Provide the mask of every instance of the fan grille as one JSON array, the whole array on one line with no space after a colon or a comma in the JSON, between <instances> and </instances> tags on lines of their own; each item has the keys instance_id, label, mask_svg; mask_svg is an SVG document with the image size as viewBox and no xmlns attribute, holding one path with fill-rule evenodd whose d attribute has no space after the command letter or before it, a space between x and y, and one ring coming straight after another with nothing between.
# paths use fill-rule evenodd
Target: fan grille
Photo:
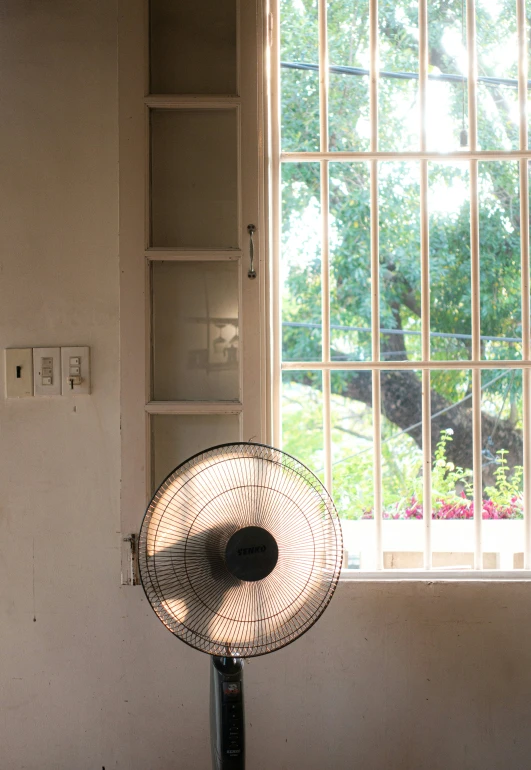
<instances>
[{"instance_id":1,"label":"fan grille","mask_svg":"<svg viewBox=\"0 0 531 770\"><path fill-rule=\"evenodd\" d=\"M209 654L251 657L271 652L292 642L314 624L329 603L338 581L342 558L342 537L339 519L332 500L317 477L296 459L278 450L259 444L238 443L215 447L193 457L174 470L157 491L146 513L140 535L139 561L142 584L153 609L170 631L190 645ZM278 560L273 570L263 579L252 582L238 579L228 568L225 559L226 544L235 533L245 527L259 527L269 532L278 545Z\"/></svg>"}]
</instances>

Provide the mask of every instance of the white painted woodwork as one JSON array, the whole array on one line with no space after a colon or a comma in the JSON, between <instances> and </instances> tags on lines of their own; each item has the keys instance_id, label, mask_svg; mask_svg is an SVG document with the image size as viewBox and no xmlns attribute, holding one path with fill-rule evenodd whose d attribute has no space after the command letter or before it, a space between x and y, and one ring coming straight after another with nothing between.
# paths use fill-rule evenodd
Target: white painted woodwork
<instances>
[{"instance_id":1,"label":"white painted woodwork","mask_svg":"<svg viewBox=\"0 0 531 770\"><path fill-rule=\"evenodd\" d=\"M152 266L152 334L153 356L153 400L236 401L240 399L239 299L239 265L236 261L216 262L177 262L153 261Z\"/></svg>"},{"instance_id":2,"label":"white painted woodwork","mask_svg":"<svg viewBox=\"0 0 531 770\"><path fill-rule=\"evenodd\" d=\"M190 457L212 446L233 441L238 441L240 431L238 415L230 414L199 414L193 415L157 414L152 417L153 467L153 492L172 470Z\"/></svg>"},{"instance_id":3,"label":"white painted woodwork","mask_svg":"<svg viewBox=\"0 0 531 770\"><path fill-rule=\"evenodd\" d=\"M237 4L235 0L150 0L150 13L151 42L150 51L150 91L155 94L232 94L237 92Z\"/></svg>"},{"instance_id":4,"label":"white painted woodwork","mask_svg":"<svg viewBox=\"0 0 531 770\"><path fill-rule=\"evenodd\" d=\"M164 110L156 109L151 111L151 244L156 247L206 247L224 249L237 247L239 238L238 217L238 111L234 109L204 110Z\"/></svg>"}]
</instances>

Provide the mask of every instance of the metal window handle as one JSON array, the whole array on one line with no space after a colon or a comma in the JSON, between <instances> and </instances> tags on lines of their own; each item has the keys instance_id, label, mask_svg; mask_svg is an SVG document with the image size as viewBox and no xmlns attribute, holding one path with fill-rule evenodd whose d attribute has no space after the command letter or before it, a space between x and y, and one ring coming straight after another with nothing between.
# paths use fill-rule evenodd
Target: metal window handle
<instances>
[{"instance_id":1,"label":"metal window handle","mask_svg":"<svg viewBox=\"0 0 531 770\"><path fill-rule=\"evenodd\" d=\"M256 230L255 224L248 224L247 228L250 238L249 250L250 258L250 268L248 272L248 278L252 279L256 278L256 272L254 268L254 244L253 235Z\"/></svg>"}]
</instances>

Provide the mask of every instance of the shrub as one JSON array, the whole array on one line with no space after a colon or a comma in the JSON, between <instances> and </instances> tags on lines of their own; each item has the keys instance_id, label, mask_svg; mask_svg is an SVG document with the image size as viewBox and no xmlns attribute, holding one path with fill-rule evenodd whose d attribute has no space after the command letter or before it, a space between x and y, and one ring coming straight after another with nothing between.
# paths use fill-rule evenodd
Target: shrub
<instances>
[{"instance_id":1,"label":"shrub","mask_svg":"<svg viewBox=\"0 0 531 770\"><path fill-rule=\"evenodd\" d=\"M437 445L432 470L432 519L439 520L473 519L474 513L473 492L471 482L472 474L470 470L457 467L446 458L446 444L452 440L453 431L448 429L441 432L441 437ZM523 470L521 466L515 466L512 476L508 476L510 470L506 458L507 450L501 448L497 453L497 465L494 485L485 487L482 505L482 519L523 519L523 502L521 488ZM423 505L421 492L417 489L407 501L402 500L383 510L383 519L410 520L423 518ZM373 509L368 509L362 515L361 519L374 519Z\"/></svg>"}]
</instances>

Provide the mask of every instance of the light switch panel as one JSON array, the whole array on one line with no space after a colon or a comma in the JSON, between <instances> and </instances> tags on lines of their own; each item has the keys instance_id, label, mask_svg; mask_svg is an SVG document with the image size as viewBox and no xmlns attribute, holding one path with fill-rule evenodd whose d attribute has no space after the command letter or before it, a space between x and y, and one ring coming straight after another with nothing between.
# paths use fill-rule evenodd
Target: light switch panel
<instances>
[{"instance_id":1,"label":"light switch panel","mask_svg":"<svg viewBox=\"0 0 531 770\"><path fill-rule=\"evenodd\" d=\"M33 348L33 362L34 390L35 396L53 396L61 394L61 369L60 348Z\"/></svg>"},{"instance_id":2,"label":"light switch panel","mask_svg":"<svg viewBox=\"0 0 531 770\"><path fill-rule=\"evenodd\" d=\"M62 395L86 395L90 394L90 350L88 346L79 346L75 347L61 347L62 391Z\"/></svg>"},{"instance_id":3,"label":"light switch panel","mask_svg":"<svg viewBox=\"0 0 531 770\"><path fill-rule=\"evenodd\" d=\"M26 348L22 349L5 349L5 372L6 394L6 398L16 398L29 397L33 396L33 371L32 348Z\"/></svg>"}]
</instances>

